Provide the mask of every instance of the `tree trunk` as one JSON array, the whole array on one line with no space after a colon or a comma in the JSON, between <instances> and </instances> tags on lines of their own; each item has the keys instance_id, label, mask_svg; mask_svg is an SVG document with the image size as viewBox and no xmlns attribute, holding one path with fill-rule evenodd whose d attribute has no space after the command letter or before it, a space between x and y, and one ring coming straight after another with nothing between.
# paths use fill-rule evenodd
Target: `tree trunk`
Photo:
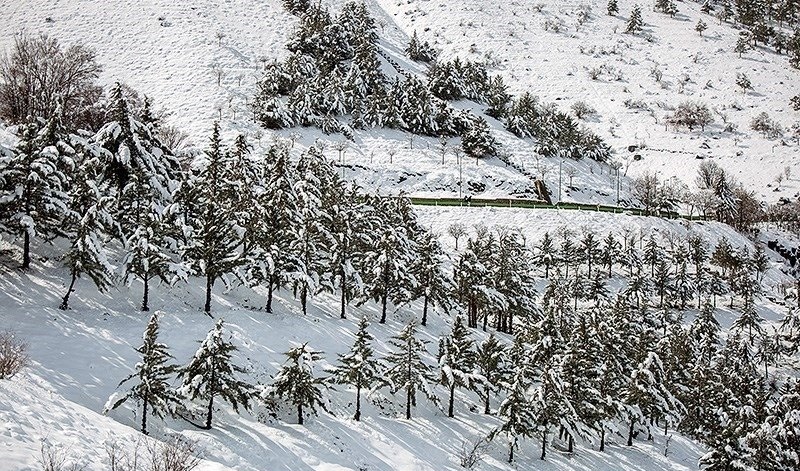
<instances>
[{"instance_id":1,"label":"tree trunk","mask_svg":"<svg viewBox=\"0 0 800 471\"><path fill-rule=\"evenodd\" d=\"M205 429L210 430L211 428L212 419L213 415L213 408L214 396L213 392L210 396L205 425Z\"/></svg>"},{"instance_id":2,"label":"tree trunk","mask_svg":"<svg viewBox=\"0 0 800 471\"><path fill-rule=\"evenodd\" d=\"M412 395L411 388L407 386L406 409L406 419L410 420L411 418L411 407Z\"/></svg>"},{"instance_id":3,"label":"tree trunk","mask_svg":"<svg viewBox=\"0 0 800 471\"><path fill-rule=\"evenodd\" d=\"M600 452L604 452L605 446L605 429L604 424L601 423L601 428L600 441L599 450Z\"/></svg>"},{"instance_id":4,"label":"tree trunk","mask_svg":"<svg viewBox=\"0 0 800 471\"><path fill-rule=\"evenodd\" d=\"M274 277L270 274L268 285L268 294L266 308L266 312L268 313L272 313L272 305L274 285Z\"/></svg>"},{"instance_id":5,"label":"tree trunk","mask_svg":"<svg viewBox=\"0 0 800 471\"><path fill-rule=\"evenodd\" d=\"M28 269L30 265L30 235L26 229L23 233L24 237L23 250L23 261L21 267L23 269Z\"/></svg>"},{"instance_id":6,"label":"tree trunk","mask_svg":"<svg viewBox=\"0 0 800 471\"><path fill-rule=\"evenodd\" d=\"M144 287L143 294L143 298L142 302L141 311L145 312L149 312L149 277L144 275L143 280Z\"/></svg>"},{"instance_id":7,"label":"tree trunk","mask_svg":"<svg viewBox=\"0 0 800 471\"><path fill-rule=\"evenodd\" d=\"M487 386L484 387L485 395L485 403L484 414L490 414L490 388Z\"/></svg>"},{"instance_id":8,"label":"tree trunk","mask_svg":"<svg viewBox=\"0 0 800 471\"><path fill-rule=\"evenodd\" d=\"M341 293L341 307L340 318L345 320L346 316L345 308L346 310L346 285L344 267L340 265Z\"/></svg>"},{"instance_id":9,"label":"tree trunk","mask_svg":"<svg viewBox=\"0 0 800 471\"><path fill-rule=\"evenodd\" d=\"M429 299L427 293L424 297L423 310L421 325L426 327L427 323L427 316Z\"/></svg>"},{"instance_id":10,"label":"tree trunk","mask_svg":"<svg viewBox=\"0 0 800 471\"><path fill-rule=\"evenodd\" d=\"M71 281L68 289L64 297L63 297L61 305L60 304L59 309L64 310L70 309L68 305L70 295L74 288L75 283L77 278L77 270L73 268L71 274Z\"/></svg>"},{"instance_id":11,"label":"tree trunk","mask_svg":"<svg viewBox=\"0 0 800 471\"><path fill-rule=\"evenodd\" d=\"M632 446L633 444L634 423L632 419L629 426L629 433L627 442L627 446Z\"/></svg>"},{"instance_id":12,"label":"tree trunk","mask_svg":"<svg viewBox=\"0 0 800 471\"><path fill-rule=\"evenodd\" d=\"M573 452L574 444L574 438L570 435L568 438L568 453L572 453Z\"/></svg>"},{"instance_id":13,"label":"tree trunk","mask_svg":"<svg viewBox=\"0 0 800 471\"><path fill-rule=\"evenodd\" d=\"M453 416L454 418L454 400L455 386L455 382L453 382L450 386L449 406L448 407L448 417L452 418Z\"/></svg>"},{"instance_id":14,"label":"tree trunk","mask_svg":"<svg viewBox=\"0 0 800 471\"><path fill-rule=\"evenodd\" d=\"M141 430L144 435L148 435L146 425L148 409L148 401L145 399L143 402L142 419L141 426Z\"/></svg>"},{"instance_id":15,"label":"tree trunk","mask_svg":"<svg viewBox=\"0 0 800 471\"><path fill-rule=\"evenodd\" d=\"M546 456L547 431L543 431L542 434L542 451L540 456L540 460L545 460Z\"/></svg>"},{"instance_id":16,"label":"tree trunk","mask_svg":"<svg viewBox=\"0 0 800 471\"><path fill-rule=\"evenodd\" d=\"M382 313L381 318L379 322L381 324L385 324L386 320L387 302L387 297L389 296L385 292L382 296L381 300L382 306Z\"/></svg>"},{"instance_id":17,"label":"tree trunk","mask_svg":"<svg viewBox=\"0 0 800 471\"><path fill-rule=\"evenodd\" d=\"M302 404L298 404L297 406L298 420L298 424L300 425L304 425L304 420L303 413Z\"/></svg>"},{"instance_id":18,"label":"tree trunk","mask_svg":"<svg viewBox=\"0 0 800 471\"><path fill-rule=\"evenodd\" d=\"M359 384L357 387L356 409L355 413L354 418L355 421L360 421L361 413L360 407L361 405L360 397L361 393L361 387Z\"/></svg>"},{"instance_id":19,"label":"tree trunk","mask_svg":"<svg viewBox=\"0 0 800 471\"><path fill-rule=\"evenodd\" d=\"M307 313L307 301L308 289L305 283L301 289L301 301L302 311L305 316Z\"/></svg>"},{"instance_id":20,"label":"tree trunk","mask_svg":"<svg viewBox=\"0 0 800 471\"><path fill-rule=\"evenodd\" d=\"M516 438L512 441L510 441L510 448L508 461L509 463L513 462L514 456L514 450L516 446Z\"/></svg>"},{"instance_id":21,"label":"tree trunk","mask_svg":"<svg viewBox=\"0 0 800 471\"><path fill-rule=\"evenodd\" d=\"M206 296L204 310L205 313L210 316L211 314L211 300L212 290L214 282L213 276L207 273L206 278Z\"/></svg>"}]
</instances>

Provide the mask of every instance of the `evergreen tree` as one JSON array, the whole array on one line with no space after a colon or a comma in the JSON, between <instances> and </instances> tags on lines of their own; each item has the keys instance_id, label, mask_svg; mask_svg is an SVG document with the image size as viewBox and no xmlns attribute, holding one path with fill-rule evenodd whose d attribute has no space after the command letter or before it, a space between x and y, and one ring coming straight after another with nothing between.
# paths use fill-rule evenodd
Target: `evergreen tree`
<instances>
[{"instance_id":1,"label":"evergreen tree","mask_svg":"<svg viewBox=\"0 0 800 471\"><path fill-rule=\"evenodd\" d=\"M656 0L655 5L655 9L671 16L673 16L678 12L677 7L674 0Z\"/></svg>"},{"instance_id":2,"label":"evergreen tree","mask_svg":"<svg viewBox=\"0 0 800 471\"><path fill-rule=\"evenodd\" d=\"M422 231L417 240L416 258L412 261L411 269L417 282L412 297L423 299L423 308L421 325L426 327L429 303L437 307L447 307L450 303L449 299L452 291L452 282L446 274L443 266L446 256L436 236L428 231Z\"/></svg>"},{"instance_id":3,"label":"evergreen tree","mask_svg":"<svg viewBox=\"0 0 800 471\"><path fill-rule=\"evenodd\" d=\"M322 359L322 353L309 348L306 344L292 348L286 353L287 361L280 369L274 379L271 392L274 396L285 397L297 409L298 424L304 425L304 408L316 414L316 408L319 406L324 408L323 397L324 378L315 377L313 367L314 363Z\"/></svg>"},{"instance_id":4,"label":"evergreen tree","mask_svg":"<svg viewBox=\"0 0 800 471\"><path fill-rule=\"evenodd\" d=\"M549 271L551 266L555 263L557 255L553 240L549 233L545 231L545 233L537 246L535 247L534 258L536 265L545 267L545 278L549 280Z\"/></svg>"},{"instance_id":5,"label":"evergreen tree","mask_svg":"<svg viewBox=\"0 0 800 471\"><path fill-rule=\"evenodd\" d=\"M306 213L309 227L300 224L299 202L296 187L298 181L295 170L289 163L288 148L282 144L276 144L270 148L268 152L265 172L262 178L263 191L259 197L259 206L263 210L259 217L264 227L258 230L248 265L248 278L255 283L267 283L267 294L266 311L271 314L274 291L284 286L290 274L296 272L301 262L298 258L297 251L291 249L294 243L298 249L312 250L313 245L305 244L302 239L297 242L296 231L302 231L302 237L308 237L310 242L320 234L316 232L319 228L314 210L313 195L309 192L307 204L311 205ZM307 285L312 280L305 279ZM307 190L313 190L304 184ZM301 273L307 269L303 267Z\"/></svg>"},{"instance_id":6,"label":"evergreen tree","mask_svg":"<svg viewBox=\"0 0 800 471\"><path fill-rule=\"evenodd\" d=\"M752 35L747 31L740 31L734 50L735 53L738 53L740 58L742 57L742 54L748 51L753 47L751 47Z\"/></svg>"},{"instance_id":7,"label":"evergreen tree","mask_svg":"<svg viewBox=\"0 0 800 471\"><path fill-rule=\"evenodd\" d=\"M484 414L490 414L490 402L492 393L497 393L500 389L502 381L506 378L508 371L508 366L506 363L506 349L493 333L477 346L475 363L477 373L482 376L482 391L480 394L484 402Z\"/></svg>"},{"instance_id":8,"label":"evergreen tree","mask_svg":"<svg viewBox=\"0 0 800 471\"><path fill-rule=\"evenodd\" d=\"M363 284L358 268L361 264L364 250L368 245L363 240L371 231L369 219L362 217L363 206L363 199L358 193L358 189L354 184L349 189L338 183L332 186L332 191L325 204L330 208L332 241L329 250L329 254L331 261L331 284L337 283L340 291L340 316L343 320L346 316L346 306L349 300L355 297L359 292Z\"/></svg>"},{"instance_id":9,"label":"evergreen tree","mask_svg":"<svg viewBox=\"0 0 800 471\"><path fill-rule=\"evenodd\" d=\"M386 359L388 367L384 374L393 394L401 390L405 391L406 419L411 419L411 406L416 403L416 391L421 391L433 402L437 401L432 386L436 379L430 366L424 362L422 355L427 354L424 342L416 338L416 322L412 321L402 331L399 335L393 337L388 343L395 349L389 353Z\"/></svg>"},{"instance_id":10,"label":"evergreen tree","mask_svg":"<svg viewBox=\"0 0 800 471\"><path fill-rule=\"evenodd\" d=\"M346 384L356 387L356 408L354 420L360 421L361 413L361 396L362 390L370 391L375 385L381 382L380 365L374 357L374 352L370 344L375 339L367 330L369 325L366 315L360 320L354 343L349 352L339 356L339 363L331 372L335 381L340 384Z\"/></svg>"},{"instance_id":11,"label":"evergreen tree","mask_svg":"<svg viewBox=\"0 0 800 471\"><path fill-rule=\"evenodd\" d=\"M704 31L707 30L708 26L706 22L704 22L701 17L701 19L699 19L695 26L695 30L699 33L700 36L702 36Z\"/></svg>"},{"instance_id":12,"label":"evergreen tree","mask_svg":"<svg viewBox=\"0 0 800 471\"><path fill-rule=\"evenodd\" d=\"M142 404L141 431L147 436L147 417L150 412L159 418L163 418L165 412L172 413L174 406L180 402L181 398L171 387L169 383L169 377L177 370L176 366L168 363L173 357L167 352L168 346L158 341L160 313L158 311L151 316L143 336L143 344L135 350L142 356L141 361L136 364L134 372L119 383L118 387L133 379L138 380L127 393L118 398L116 394L111 397L105 407L105 413L118 407L129 399L133 399Z\"/></svg>"},{"instance_id":13,"label":"evergreen tree","mask_svg":"<svg viewBox=\"0 0 800 471\"><path fill-rule=\"evenodd\" d=\"M764 333L764 329L762 325L764 319L760 316L755 308L754 300L750 297L746 297L741 314L733 323L731 328L739 331L747 335L748 341L751 346L754 345L754 339L760 336Z\"/></svg>"},{"instance_id":14,"label":"evergreen tree","mask_svg":"<svg viewBox=\"0 0 800 471\"><path fill-rule=\"evenodd\" d=\"M619 9L617 0L609 0L607 4L607 11L608 15L613 16L619 13Z\"/></svg>"},{"instance_id":15,"label":"evergreen tree","mask_svg":"<svg viewBox=\"0 0 800 471\"><path fill-rule=\"evenodd\" d=\"M508 381L502 386L506 391L506 397L499 406L498 415L502 421L500 426L492 433L491 438L500 433L505 434L509 441L509 452L508 463L513 462L514 452L518 447L519 438L527 438L532 436L535 430L535 418L532 412L529 397L529 390L531 386L530 368L528 364L528 357L522 338L519 334L515 338L514 343L509 353L509 363L513 369L509 376Z\"/></svg>"},{"instance_id":16,"label":"evergreen tree","mask_svg":"<svg viewBox=\"0 0 800 471\"><path fill-rule=\"evenodd\" d=\"M407 233L407 226L398 219L403 205L408 205L408 201L392 198L377 199L375 207L381 214L374 213L376 217L380 217L379 232L373 243L373 247L364 254L363 263L365 271L365 294L376 301L381 303L381 324L386 323L387 303L390 300L397 302L408 299L412 296L413 288L417 283L411 270L414 254L414 246Z\"/></svg>"},{"instance_id":17,"label":"evergreen tree","mask_svg":"<svg viewBox=\"0 0 800 471\"><path fill-rule=\"evenodd\" d=\"M69 300L77 279L84 275L89 277L101 292L112 286L113 268L108 260L105 247L109 234L116 233L116 224L109 210L113 199L103 195L103 190L98 186L97 179L98 160L91 145L83 145L79 151L81 164L77 168L74 180L69 192L69 207L64 223L64 228L70 245L63 257L64 262L70 273L71 281L59 307L63 310L69 309Z\"/></svg>"},{"instance_id":18,"label":"evergreen tree","mask_svg":"<svg viewBox=\"0 0 800 471\"><path fill-rule=\"evenodd\" d=\"M179 391L181 395L191 400L201 400L208 401L205 423L201 427L205 429L211 429L213 411L215 399L219 398L229 403L238 414L240 405L249 410L252 391L250 385L236 378L236 373L244 373L245 369L233 363L233 355L237 349L230 340L224 338L223 325L223 320L219 319L203 341L188 364L180 369L177 376L182 382Z\"/></svg>"},{"instance_id":19,"label":"evergreen tree","mask_svg":"<svg viewBox=\"0 0 800 471\"><path fill-rule=\"evenodd\" d=\"M442 351L440 355L439 362L441 373L440 383L449 389L448 417L454 417L454 400L456 388L465 388L472 389L480 379L474 372L476 365L476 355L473 348L474 343L467 328L464 324L461 316L456 316L450 335L442 339Z\"/></svg>"},{"instance_id":20,"label":"evergreen tree","mask_svg":"<svg viewBox=\"0 0 800 471\"><path fill-rule=\"evenodd\" d=\"M600 256L600 260L604 267L606 267L608 272L608 277L610 278L612 274L612 268L614 264L619 256L621 249L619 242L615 238L612 233L609 233L603 241Z\"/></svg>"},{"instance_id":21,"label":"evergreen tree","mask_svg":"<svg viewBox=\"0 0 800 471\"><path fill-rule=\"evenodd\" d=\"M241 232L236 216L232 181L229 177L234 166L222 148L219 125L215 121L209 147L203 156L196 158L193 173L179 193L179 201L187 216L187 243L182 248L182 257L198 275L204 275L206 283L204 312L210 316L212 288L217 280L233 272L242 262L240 254Z\"/></svg>"},{"instance_id":22,"label":"evergreen tree","mask_svg":"<svg viewBox=\"0 0 800 471\"><path fill-rule=\"evenodd\" d=\"M720 326L714 314L714 309L711 304L707 302L700 311L697 316L691 324L690 331L693 341L697 359L705 364L710 365L712 359L716 353L720 342L719 338L720 330Z\"/></svg>"},{"instance_id":23,"label":"evergreen tree","mask_svg":"<svg viewBox=\"0 0 800 471\"><path fill-rule=\"evenodd\" d=\"M626 33L635 34L642 31L643 25L642 13L641 8L638 4L635 4L631 12L630 17L627 23L626 28Z\"/></svg>"},{"instance_id":24,"label":"evergreen tree","mask_svg":"<svg viewBox=\"0 0 800 471\"><path fill-rule=\"evenodd\" d=\"M651 432L649 423L656 420L662 420L666 423L674 425L678 423L682 414L683 406L666 387L664 381L665 377L664 370L661 360L657 354L651 351L637 366L630 377L627 385L623 391L623 399L626 405L626 413L629 423L629 431L627 441L627 446L632 446L633 437L637 424L645 425L649 433Z\"/></svg>"},{"instance_id":25,"label":"evergreen tree","mask_svg":"<svg viewBox=\"0 0 800 471\"><path fill-rule=\"evenodd\" d=\"M63 233L61 226L68 209L70 177L75 165L74 158L75 152L66 131L61 122L61 109L60 106L47 122L31 121L20 125L18 130L19 140L15 149L0 167L0 215L0 230L23 236L23 253L22 268L27 269L30 265L30 247L31 239L38 236L48 240Z\"/></svg>"}]
</instances>

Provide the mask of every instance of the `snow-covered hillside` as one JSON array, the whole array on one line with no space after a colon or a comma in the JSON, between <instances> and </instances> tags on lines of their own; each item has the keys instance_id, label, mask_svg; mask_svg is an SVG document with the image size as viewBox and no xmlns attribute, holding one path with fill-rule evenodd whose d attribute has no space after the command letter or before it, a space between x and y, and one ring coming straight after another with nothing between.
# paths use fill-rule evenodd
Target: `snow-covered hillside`
<instances>
[{"instance_id":1,"label":"snow-covered hillside","mask_svg":"<svg viewBox=\"0 0 800 471\"><path fill-rule=\"evenodd\" d=\"M412 73L424 74L424 68L406 59L402 52L413 31L442 50L442 58L460 57L488 61L490 73L502 75L515 94L528 90L567 111L572 103L582 100L598 111L585 122L614 147L616 160L623 164L620 200L629 200L630 179L625 177L656 171L661 179L677 176L693 188L699 157L714 159L765 200L794 196L798 190L796 176L782 183L778 192L772 180L788 166L799 175L798 146L787 137L784 145L748 129L751 118L765 110L787 130L797 118L787 103L800 85L800 72L789 68L785 58L763 49L748 52L741 60L732 50L738 30L707 17L708 29L702 38L694 30L700 4L683 2L674 18L645 8L645 33L635 36L621 33L633 1L619 1L621 13L613 18L605 13L605 2L520 2L489 4L481 1L441 2L411 0L366 2L379 23L382 51ZM220 118L227 133L244 132L265 145L273 138L253 124L249 108L263 65L286 55L285 43L297 19L284 11L278 0L198 1L112 1L102 2L57 2L11 1L3 3L4 19L0 24L0 46L9 47L16 32L46 33L66 43L80 42L95 49L104 68L103 82L121 81L148 95L171 114L167 121L189 132L193 145L204 147L213 120ZM513 160L526 168L527 176L494 159L487 159L485 168L460 168L451 154L442 166L437 140L418 138L414 146L402 132L358 132L344 159L353 166L349 176L376 190L395 192L400 188L417 195L457 195L460 180L464 195L531 197L532 176L542 175L556 199L561 178L561 200L617 204L617 180L610 168L593 163L537 158L532 144L514 137L495 123L493 132ZM725 132L720 113L704 133L666 130L663 117L683 100L700 100L724 115L739 131ZM327 153L337 159L333 146L344 138L304 130L305 145L319 138L329 142ZM747 73L755 90L743 94L734 83L737 72ZM590 12L582 25L576 24L580 11ZM593 69L603 71L595 81L588 74ZM652 76L655 68L664 76L658 83ZM342 2L330 2L331 8L339 8Z\"/></svg>"},{"instance_id":2,"label":"snow-covered hillside","mask_svg":"<svg viewBox=\"0 0 800 471\"><path fill-rule=\"evenodd\" d=\"M105 416L100 415L107 399L133 367L147 316L138 311L139 286L114 288L106 294L99 294L89 280L79 280L70 312L56 309L69 275L52 257L58 248L37 245L33 269L26 273L17 272L7 254L0 264L0 324L28 342L32 365L11 381L0 381L0 470L35 470L43 441L61 448L71 460L99 470L108 464L104 445L114 441L131 443L143 439L133 429L139 424L133 409L126 406ZM200 470L336 470L459 469L458 456L465 441L473 440L497 425L497 418L466 407L478 399L471 393L462 393L454 420L420 398L414 420L401 420L402 403L396 396L376 394L365 406L362 423L352 421L353 392L345 388L330 392L330 414L324 412L301 427L289 415L276 420L263 416L261 407L237 417L227 406L216 416L214 430L201 432L179 420L152 421L152 436L161 437L178 432L198 442L204 458ZM235 361L248 369L247 380L267 384L282 362L285 350L305 342L326 355L318 373L349 347L359 316L377 317L380 307L371 303L351 311L348 320L339 320L335 296L323 295L313 298L308 316L303 316L290 291L280 293L275 314L263 312L264 292L240 288L214 296L218 317L223 317L234 342L240 349ZM563 211L451 208L431 208L420 211L433 230L442 231L450 222L480 220L489 225L502 224L519 228L525 236L537 241L545 231L553 232L563 225L622 236L626 232L685 235L688 230L715 241L726 236L734 246L751 246L749 241L718 223L683 225L653 218L582 213L577 220ZM598 452L595 444L583 444L575 455L555 450L546 462L538 462L536 440L524 440L513 468L504 463L507 451L503 440L494 441L480 470L516 469L633 470L695 470L703 448L675 434L667 444L663 435L656 435L653 442L637 441L633 448L625 447L622 438L611 438L605 453ZM186 363L214 322L200 311L203 294L200 281L185 285L156 287L151 295L152 307L163 311L162 336L179 363ZM375 347L379 355L389 350L386 341L421 310L416 303L393 312L386 325L373 324L370 329L377 339ZM439 336L446 333L452 320L436 314L422 331L432 357ZM765 302L758 310L770 323L780 321L784 308ZM717 316L725 329L738 314L721 307ZM775 269L768 271L767 287L787 280ZM452 240L442 239L452 250Z\"/></svg>"}]
</instances>

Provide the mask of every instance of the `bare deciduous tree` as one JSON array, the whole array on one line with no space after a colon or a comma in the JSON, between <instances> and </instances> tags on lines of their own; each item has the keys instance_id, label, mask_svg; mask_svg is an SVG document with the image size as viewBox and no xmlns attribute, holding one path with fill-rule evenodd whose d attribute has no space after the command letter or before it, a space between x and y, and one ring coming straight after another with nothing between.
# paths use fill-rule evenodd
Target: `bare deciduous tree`
<instances>
[{"instance_id":1,"label":"bare deciduous tree","mask_svg":"<svg viewBox=\"0 0 800 471\"><path fill-rule=\"evenodd\" d=\"M49 118L58 105L62 107L64 124L71 130L80 129L85 123L94 121L88 115L97 109L95 105L102 94L102 88L95 82L103 68L96 62L96 54L92 49L76 44L64 49L57 41L45 35L33 36L18 33L11 51L0 57L0 117L12 123L21 123L32 117Z\"/></svg>"},{"instance_id":2,"label":"bare deciduous tree","mask_svg":"<svg viewBox=\"0 0 800 471\"><path fill-rule=\"evenodd\" d=\"M11 332L5 331L0 333L0 379L4 379L11 378L29 363L29 358L27 352L27 344L19 339Z\"/></svg>"}]
</instances>

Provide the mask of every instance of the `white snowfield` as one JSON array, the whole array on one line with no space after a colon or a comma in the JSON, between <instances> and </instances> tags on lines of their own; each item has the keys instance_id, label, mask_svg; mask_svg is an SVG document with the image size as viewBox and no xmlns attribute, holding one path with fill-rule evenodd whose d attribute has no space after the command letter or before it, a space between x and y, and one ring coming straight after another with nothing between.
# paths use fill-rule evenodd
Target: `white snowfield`
<instances>
[{"instance_id":1,"label":"white snowfield","mask_svg":"<svg viewBox=\"0 0 800 471\"><path fill-rule=\"evenodd\" d=\"M701 4L681 1L675 18L652 11L644 1L645 32L636 36L622 33L634 0L619 0L620 15L607 16L605 0L520 2L397 0L369 0L368 7L378 21L382 50L409 72L424 74L425 67L405 59L402 51L414 31L441 50L443 59L456 57L488 61L490 73L502 75L514 94L529 91L567 111L572 103L582 100L598 111L584 122L611 144L622 167L619 199L629 199L630 177L655 171L662 180L675 176L693 188L699 157L713 159L765 200L796 196L800 187L800 146L789 137L789 127L800 118L789 106L789 100L800 88L800 71L789 68L786 57L761 48L738 57L733 49L738 30L698 11ZM226 134L247 133L253 142L267 147L275 133L259 130L248 107L264 63L284 57L286 40L297 20L283 10L280 0L239 0L223 2L208 0L126 0L41 2L34 0L0 0L0 48L9 48L16 32L46 33L66 43L79 42L95 49L104 68L102 82L122 81L154 99L155 103L171 113L166 121L189 132L193 146L205 147L213 120L220 120ZM452 151L459 141L451 138L449 155L442 166L436 139L415 138L413 149L406 133L376 130L357 133L345 155L346 175L382 192L397 192L400 187L416 195L458 195L460 180L463 194L487 196L530 196L531 178L505 166L496 159L488 159L483 167L471 168L466 158L461 172ZM617 177L607 165L535 157L533 143L505 132L500 124L490 119L493 132L511 158L533 175L543 176L554 197L567 201L613 204L617 203ZM664 116L685 100L703 101L714 111L715 122L703 132L665 129ZM748 127L752 118L764 110L786 130L785 139L766 139ZM301 149L319 139L333 143L345 139L302 128ZM735 83L737 73L746 73L755 89L743 94ZM793 176L779 185L772 180L788 166ZM701 16L709 26L701 38L693 28ZM590 6L587 22L578 25L578 14ZM738 129L733 133L724 131L723 117ZM588 74L591 69L603 70L595 81ZM342 1L325 1L336 12ZM326 153L334 160L338 154L329 144ZM661 83L654 79L654 69L661 71ZM395 73L384 60L384 72ZM625 106L626 100L645 110Z\"/></svg>"},{"instance_id":2,"label":"white snowfield","mask_svg":"<svg viewBox=\"0 0 800 471\"><path fill-rule=\"evenodd\" d=\"M33 270L21 274L7 254L0 263L0 324L28 342L32 365L11 380L0 381L0 471L37 470L42 442L53 444L90 470L106 470L105 445L115 440L130 446L144 437L137 432L140 419L132 402L104 416L100 413L119 381L129 375L138 359L137 348L149 316L138 311L142 287L136 284L99 294L89 280L79 280L70 311L57 310L69 274L53 259L55 248L36 245ZM446 413L419 397L412 421L403 420L403 397L377 393L364 403L362 423L352 421L355 395L348 387L328 392L330 413L308 418L306 426L297 426L294 413L282 413L278 421L264 416L262 406L238 416L225 404L216 410L212 431L203 431L177 419L148 421L152 437L159 440L176 433L197 441L204 458L200 470L427 470L460 469L458 456L464 442L486 435L497 423L495 418L481 414L476 394L462 391L458 394L455 418L446 418ZM247 382L268 384L291 346L306 343L326 356L316 369L318 375L350 347L359 317L366 315L377 321L379 307L372 303L350 309L347 321L338 319L337 296L321 295L312 299L307 317L288 291L279 292L275 314L265 313L263 292L242 287L224 293L220 286L213 295L214 315L226 319L226 328L239 350L235 361L248 369ZM544 233L565 225L576 232L584 228L621 235L627 232L683 235L692 230L714 241L724 236L736 247L750 242L720 223L681 223L643 217L547 210L504 210L493 208L420 208L420 219L434 230L442 233L450 222L482 223L490 227L500 224L520 229L531 245ZM596 451L596 444L581 443L573 455L560 450L558 441L545 462L539 462L537 440L523 440L514 465L507 465L507 443L501 437L491 444L481 470L533 469L558 470L693 470L704 449L681 436L656 434L653 442L639 440L629 449L621 437L612 437L605 453ZM163 311L160 337L180 364L186 363L215 321L202 314L203 282L194 279L189 285L157 286L151 292L151 308ZM386 325L371 324L378 356L388 351L386 341L422 310L414 303L392 311ZM421 331L433 363L438 337L449 331L450 319L437 313ZM763 300L758 312L771 322L779 321L783 308ZM767 275L768 293L787 279L774 267ZM725 329L739 314L721 308L717 316ZM446 247L452 252L453 239L443 236ZM483 338L484 333L474 332L475 339Z\"/></svg>"}]
</instances>

